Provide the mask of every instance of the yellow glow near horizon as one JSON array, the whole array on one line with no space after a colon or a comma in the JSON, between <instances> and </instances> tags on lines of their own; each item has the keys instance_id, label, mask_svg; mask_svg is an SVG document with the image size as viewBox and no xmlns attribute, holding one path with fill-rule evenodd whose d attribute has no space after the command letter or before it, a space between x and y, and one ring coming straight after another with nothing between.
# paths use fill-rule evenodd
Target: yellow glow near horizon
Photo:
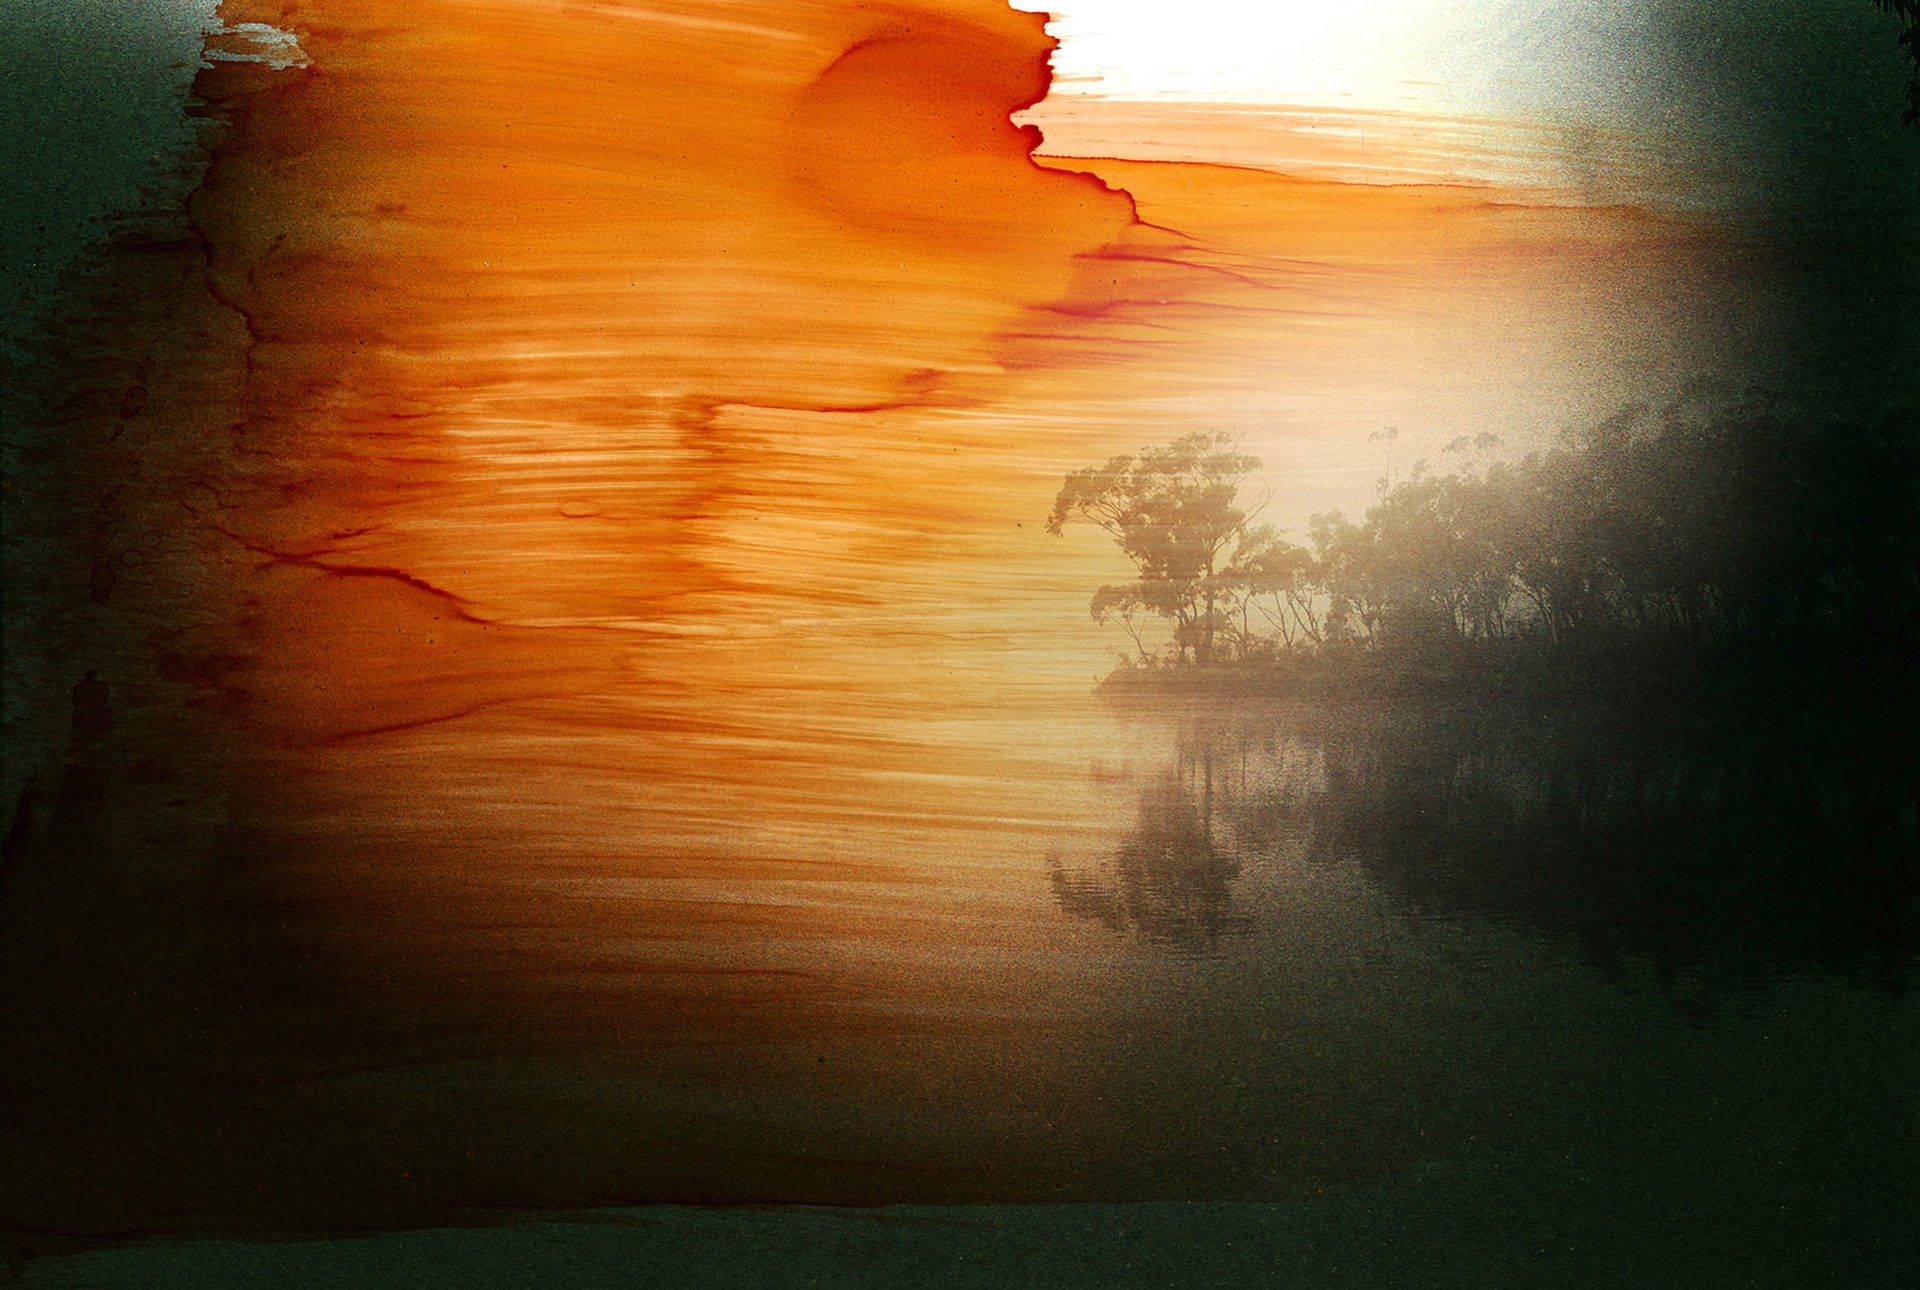
<instances>
[{"instance_id":1,"label":"yellow glow near horizon","mask_svg":"<svg viewBox=\"0 0 1920 1290\"><path fill-rule=\"evenodd\" d=\"M1060 0L1049 28L1062 44L1055 57L1056 91L1131 99L1166 98L1232 101L1348 100L1380 105L1425 97L1422 78L1433 74L1432 48L1460 9L1446 0L1356 0L1334 7L1317 0L1115 0Z\"/></svg>"}]
</instances>

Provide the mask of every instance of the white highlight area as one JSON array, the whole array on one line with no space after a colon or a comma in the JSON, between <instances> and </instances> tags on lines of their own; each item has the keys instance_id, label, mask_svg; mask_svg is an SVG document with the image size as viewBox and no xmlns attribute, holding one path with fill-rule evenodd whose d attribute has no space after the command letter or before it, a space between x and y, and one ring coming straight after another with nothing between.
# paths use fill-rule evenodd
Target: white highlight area
<instances>
[{"instance_id":1,"label":"white highlight area","mask_svg":"<svg viewBox=\"0 0 1920 1290\"><path fill-rule=\"evenodd\" d=\"M1450 58L1436 56L1435 44L1457 35L1461 4L1442 0L1220 0L1059 0L1050 29L1062 43L1055 57L1056 92L1096 94L1116 98L1182 98L1212 101L1351 100L1382 104L1416 99Z\"/></svg>"},{"instance_id":2,"label":"white highlight area","mask_svg":"<svg viewBox=\"0 0 1920 1290\"><path fill-rule=\"evenodd\" d=\"M209 29L203 60L207 62L250 62L263 64L277 70L309 66L296 34L261 23L243 22L232 24L219 24Z\"/></svg>"},{"instance_id":3,"label":"white highlight area","mask_svg":"<svg viewBox=\"0 0 1920 1290\"><path fill-rule=\"evenodd\" d=\"M1616 123L1657 118L1670 95L1672 76L1665 62L1680 31L1735 47L1765 48L1797 21L1775 0L1052 0L1050 29L1062 44L1054 58L1057 94L1114 98L1434 110ZM1863 0L1803 0L1825 20L1842 14L1852 27L1870 26L1875 15Z\"/></svg>"}]
</instances>

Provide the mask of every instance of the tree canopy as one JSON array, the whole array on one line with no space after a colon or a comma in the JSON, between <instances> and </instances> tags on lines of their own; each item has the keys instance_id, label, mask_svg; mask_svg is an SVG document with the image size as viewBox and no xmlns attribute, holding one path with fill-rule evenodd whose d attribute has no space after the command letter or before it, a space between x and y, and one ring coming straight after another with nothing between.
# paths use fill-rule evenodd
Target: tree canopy
<instances>
[{"instance_id":1,"label":"tree canopy","mask_svg":"<svg viewBox=\"0 0 1920 1290\"><path fill-rule=\"evenodd\" d=\"M1240 450L1232 434L1195 432L1168 444L1110 458L1103 466L1086 468L1068 475L1047 521L1048 532L1058 535L1071 519L1087 520L1110 533L1140 575L1130 583L1101 587L1091 607L1097 621L1118 618L1139 641L1134 624L1141 613L1172 619L1176 648L1203 664L1212 661L1220 623L1219 605L1242 560L1251 555L1249 515L1238 499L1242 485L1260 462Z\"/></svg>"},{"instance_id":2,"label":"tree canopy","mask_svg":"<svg viewBox=\"0 0 1920 1290\"><path fill-rule=\"evenodd\" d=\"M1118 621L1133 637L1140 661L1203 664L1364 651L1460 660L1500 656L1504 643L1528 643L1566 659L1686 654L1759 663L1844 655L1885 665L1920 660L1920 418L1908 407L1862 416L1704 393L1658 408L1634 408L1521 460L1497 460L1487 439L1454 441L1464 464L1444 475L1417 464L1403 479L1382 478L1378 502L1357 522L1336 512L1312 516L1303 546L1251 521L1238 493L1260 464L1225 434L1196 434L1067 476L1047 527L1084 517L1110 532L1140 573L1136 581L1099 588L1090 606L1097 622ZM1172 625L1171 647L1157 651L1146 637L1156 618Z\"/></svg>"},{"instance_id":3,"label":"tree canopy","mask_svg":"<svg viewBox=\"0 0 1920 1290\"><path fill-rule=\"evenodd\" d=\"M1872 0L1877 9L1894 15L1901 21L1901 29L1898 39L1910 68L1906 90L1908 106L1903 119L1908 126L1920 126L1920 0Z\"/></svg>"}]
</instances>

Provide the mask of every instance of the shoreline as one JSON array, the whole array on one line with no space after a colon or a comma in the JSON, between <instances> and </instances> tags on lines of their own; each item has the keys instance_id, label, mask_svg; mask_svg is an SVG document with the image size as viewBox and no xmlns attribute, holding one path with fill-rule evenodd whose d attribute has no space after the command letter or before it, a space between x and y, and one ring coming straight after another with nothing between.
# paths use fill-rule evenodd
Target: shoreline
<instances>
[{"instance_id":1,"label":"shoreline","mask_svg":"<svg viewBox=\"0 0 1920 1290\"><path fill-rule=\"evenodd\" d=\"M1204 665L1123 663L1096 683L1095 691L1103 700L1124 706L1160 699L1253 701L1299 708L1384 702L1430 710L1471 707L1480 713L1603 710L1623 720L1646 716L1670 724L1698 724L1702 718L1784 718L1797 713L1819 717L1837 706L1855 718L1870 716L1861 709L1877 706L1888 721L1897 721L1903 700L1914 701L1914 669L1897 657L1844 656L1795 659L1738 659L1680 652L1603 655L1558 659L1546 653L1506 649L1496 658L1425 658L1355 652L1341 657L1310 657Z\"/></svg>"}]
</instances>

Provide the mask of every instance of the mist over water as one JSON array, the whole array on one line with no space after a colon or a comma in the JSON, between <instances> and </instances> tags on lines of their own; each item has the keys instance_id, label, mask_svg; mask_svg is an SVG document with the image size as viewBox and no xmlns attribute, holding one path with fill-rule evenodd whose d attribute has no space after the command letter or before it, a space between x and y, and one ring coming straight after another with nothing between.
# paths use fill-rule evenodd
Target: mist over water
<instances>
[{"instance_id":1,"label":"mist over water","mask_svg":"<svg viewBox=\"0 0 1920 1290\"><path fill-rule=\"evenodd\" d=\"M1704 974L1733 992L1827 972L1905 993L1916 926L1914 743L1885 711L1821 704L1817 713L1786 701L1755 712L1717 703L1671 707L1660 716L1571 705L1369 699L1231 707L1212 701L1140 706L1137 698L1115 702L1173 740L1163 771L1140 779L1138 824L1105 864L1053 870L1062 907L1182 954L1222 954L1224 938L1251 930L1237 894L1244 875L1297 858L1328 867L1357 866L1388 904L1417 919L1478 920L1562 938L1603 971L1649 971L1669 983Z\"/></svg>"}]
</instances>

